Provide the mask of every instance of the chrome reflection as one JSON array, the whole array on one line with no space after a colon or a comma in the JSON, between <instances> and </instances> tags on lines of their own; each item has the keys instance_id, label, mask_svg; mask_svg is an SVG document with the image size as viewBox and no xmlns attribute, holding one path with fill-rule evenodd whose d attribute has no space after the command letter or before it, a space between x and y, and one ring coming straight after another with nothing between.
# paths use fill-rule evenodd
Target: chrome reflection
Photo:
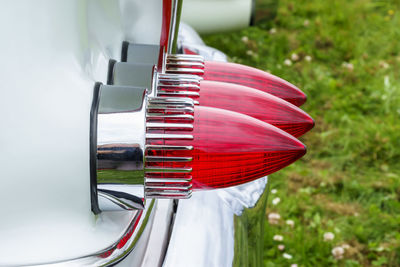
<instances>
[{"instance_id":1,"label":"chrome reflection","mask_svg":"<svg viewBox=\"0 0 400 267\"><path fill-rule=\"evenodd\" d=\"M146 123L146 89L142 88L126 86L115 86L103 85L100 87L97 132L97 184L99 207L101 211L114 210L119 210L142 209L144 206L144 159Z\"/></svg>"}]
</instances>

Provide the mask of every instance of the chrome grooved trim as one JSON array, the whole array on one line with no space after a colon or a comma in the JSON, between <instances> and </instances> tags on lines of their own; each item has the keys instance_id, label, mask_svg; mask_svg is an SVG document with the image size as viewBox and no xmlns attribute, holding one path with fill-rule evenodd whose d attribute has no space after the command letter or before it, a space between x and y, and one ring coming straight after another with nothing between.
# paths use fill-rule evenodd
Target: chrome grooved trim
<instances>
[{"instance_id":1,"label":"chrome grooved trim","mask_svg":"<svg viewBox=\"0 0 400 267\"><path fill-rule=\"evenodd\" d=\"M145 196L153 198L187 198L191 196L192 190L192 153L193 147L190 142L194 137L189 133L193 131L194 111L194 102L191 98L181 97L175 98L158 96L148 100L146 120L146 135L145 158ZM174 140L179 140L179 142L187 142L188 145L164 145L167 141L173 144ZM199 83L199 79L195 79L195 83ZM178 91L172 93L182 93ZM167 78L166 74L163 78ZM186 86L193 86L191 84Z\"/></svg>"},{"instance_id":2,"label":"chrome grooved trim","mask_svg":"<svg viewBox=\"0 0 400 267\"><path fill-rule=\"evenodd\" d=\"M193 139L193 135L183 134L146 134L146 138L149 139Z\"/></svg>"},{"instance_id":3,"label":"chrome grooved trim","mask_svg":"<svg viewBox=\"0 0 400 267\"><path fill-rule=\"evenodd\" d=\"M192 124L188 124L170 123L150 123L152 122L146 124L146 126L147 128L158 129L172 128L173 129L192 130L193 129L193 125Z\"/></svg>"},{"instance_id":4,"label":"chrome grooved trim","mask_svg":"<svg viewBox=\"0 0 400 267\"><path fill-rule=\"evenodd\" d=\"M159 90L158 93L158 95L176 96L189 96L196 97L200 96L199 92L189 91L171 91Z\"/></svg>"},{"instance_id":5,"label":"chrome grooved trim","mask_svg":"<svg viewBox=\"0 0 400 267\"><path fill-rule=\"evenodd\" d=\"M204 57L200 55L196 55L182 54L170 54L168 55L167 56L167 62L170 61L183 61L200 62L204 63Z\"/></svg>"},{"instance_id":6,"label":"chrome grooved trim","mask_svg":"<svg viewBox=\"0 0 400 267\"><path fill-rule=\"evenodd\" d=\"M148 104L148 106L151 106L153 104L170 104L175 106L182 105L189 106L193 106L193 100L190 98L174 98L160 97L156 97L158 98L153 98L149 99Z\"/></svg>"},{"instance_id":7,"label":"chrome grooved trim","mask_svg":"<svg viewBox=\"0 0 400 267\"><path fill-rule=\"evenodd\" d=\"M146 169L146 173L161 173L159 172L166 173L190 173L192 170L192 168L167 168L147 167Z\"/></svg>"},{"instance_id":8,"label":"chrome grooved trim","mask_svg":"<svg viewBox=\"0 0 400 267\"><path fill-rule=\"evenodd\" d=\"M169 84L159 83L158 87L160 88L164 88L168 89L172 88L173 90L174 88L191 89L200 90L200 86L199 85L189 84Z\"/></svg>"},{"instance_id":9,"label":"chrome grooved trim","mask_svg":"<svg viewBox=\"0 0 400 267\"><path fill-rule=\"evenodd\" d=\"M194 120L194 116L192 115L185 114L181 115L166 115L160 114L156 113L158 114L148 114L146 117L149 119L176 119L192 121Z\"/></svg>"},{"instance_id":10,"label":"chrome grooved trim","mask_svg":"<svg viewBox=\"0 0 400 267\"><path fill-rule=\"evenodd\" d=\"M186 199L190 198L192 194L192 189L188 190L189 193L178 191L171 191L171 190L164 192L147 192L147 197L152 198L174 199Z\"/></svg>"},{"instance_id":11,"label":"chrome grooved trim","mask_svg":"<svg viewBox=\"0 0 400 267\"><path fill-rule=\"evenodd\" d=\"M192 157L172 157L154 156L147 156L147 158L146 158L148 162L188 162L192 161Z\"/></svg>"},{"instance_id":12,"label":"chrome grooved trim","mask_svg":"<svg viewBox=\"0 0 400 267\"><path fill-rule=\"evenodd\" d=\"M181 178L158 178L146 177L146 182L149 183L177 183L175 182L184 183L190 183L192 180L192 178L183 179Z\"/></svg>"},{"instance_id":13,"label":"chrome grooved trim","mask_svg":"<svg viewBox=\"0 0 400 267\"><path fill-rule=\"evenodd\" d=\"M188 66L193 67L204 68L204 63L202 62L185 61L184 61L171 61L166 63L167 66Z\"/></svg>"},{"instance_id":14,"label":"chrome grooved trim","mask_svg":"<svg viewBox=\"0 0 400 267\"><path fill-rule=\"evenodd\" d=\"M159 73L158 76L158 80L161 81L171 80L176 79L192 81L193 80L202 80L203 78L196 75L186 74L163 74Z\"/></svg>"},{"instance_id":15,"label":"chrome grooved trim","mask_svg":"<svg viewBox=\"0 0 400 267\"><path fill-rule=\"evenodd\" d=\"M157 150L193 150L193 146L177 146L159 145L148 145L147 144L146 149Z\"/></svg>"},{"instance_id":16,"label":"chrome grooved trim","mask_svg":"<svg viewBox=\"0 0 400 267\"><path fill-rule=\"evenodd\" d=\"M204 69L189 68L181 68L171 67L166 69L166 73L174 73L191 74L195 74L200 75L204 74Z\"/></svg>"},{"instance_id":17,"label":"chrome grooved trim","mask_svg":"<svg viewBox=\"0 0 400 267\"><path fill-rule=\"evenodd\" d=\"M149 108L147 109L150 114L148 115L162 114L166 113L165 112L177 114L180 113L189 114L193 114L194 112L194 108L188 107L179 107L175 108L167 107L159 106L161 107L155 107Z\"/></svg>"}]
</instances>

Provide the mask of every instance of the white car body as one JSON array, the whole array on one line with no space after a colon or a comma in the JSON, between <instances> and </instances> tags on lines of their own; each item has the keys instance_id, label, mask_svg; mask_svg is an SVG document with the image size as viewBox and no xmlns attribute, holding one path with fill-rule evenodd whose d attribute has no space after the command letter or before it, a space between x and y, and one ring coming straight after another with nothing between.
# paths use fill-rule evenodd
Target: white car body
<instances>
[{"instance_id":1,"label":"white car body","mask_svg":"<svg viewBox=\"0 0 400 267\"><path fill-rule=\"evenodd\" d=\"M0 30L1 34L0 51L3 61L1 68L1 123L0 140L1 181L0 194L2 215L0 222L0 266L41 265L106 265L118 263L122 266L229 266L234 263L234 218L241 215L245 209L256 205L266 186L266 178L242 186L206 192L195 192L190 200L180 200L177 209L173 200L161 200L147 201L146 206L138 218L139 211L102 212L96 216L91 210L89 168L89 126L94 82L107 83L109 59L120 59L122 41L158 45L160 41L162 18L162 0L122 0L116 1L74 0L2 1L0 12ZM135 217L138 224L125 248L114 250L112 257L98 257L122 238ZM250 1L244 1L237 5L232 1L232 14L245 14L235 25L217 28L224 29L246 25L250 12ZM182 19L193 19L195 24L200 26L203 14L194 11L200 3L189 2ZM215 13L222 13L221 8L228 0L215 3L208 1L208 5L216 5ZM203 46L198 42L191 42L195 46ZM215 21L208 20L211 26Z\"/></svg>"}]
</instances>

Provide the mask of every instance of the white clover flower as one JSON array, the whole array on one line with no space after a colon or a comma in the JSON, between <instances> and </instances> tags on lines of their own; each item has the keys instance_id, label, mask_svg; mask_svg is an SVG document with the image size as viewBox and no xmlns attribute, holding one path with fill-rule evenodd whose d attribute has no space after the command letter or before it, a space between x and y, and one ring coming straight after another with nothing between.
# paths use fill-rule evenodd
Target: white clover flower
<instances>
[{"instance_id":1,"label":"white clover flower","mask_svg":"<svg viewBox=\"0 0 400 267\"><path fill-rule=\"evenodd\" d=\"M283 236L281 235L274 235L273 240L276 241L283 241Z\"/></svg>"},{"instance_id":2,"label":"white clover flower","mask_svg":"<svg viewBox=\"0 0 400 267\"><path fill-rule=\"evenodd\" d=\"M281 201L279 197L277 197L272 200L272 204L275 205L279 204L280 200Z\"/></svg>"},{"instance_id":3,"label":"white clover flower","mask_svg":"<svg viewBox=\"0 0 400 267\"><path fill-rule=\"evenodd\" d=\"M291 255L287 253L283 253L283 257L287 259L292 259L293 258L292 255Z\"/></svg>"},{"instance_id":4,"label":"white clover flower","mask_svg":"<svg viewBox=\"0 0 400 267\"><path fill-rule=\"evenodd\" d=\"M350 71L353 71L354 69L354 65L352 63L344 62L342 64L343 67Z\"/></svg>"},{"instance_id":5,"label":"white clover flower","mask_svg":"<svg viewBox=\"0 0 400 267\"><path fill-rule=\"evenodd\" d=\"M384 69L388 69L389 68L389 64L388 63L384 61L380 61L379 64L380 67Z\"/></svg>"},{"instance_id":6,"label":"white clover flower","mask_svg":"<svg viewBox=\"0 0 400 267\"><path fill-rule=\"evenodd\" d=\"M299 56L295 53L294 52L291 56L291 59L294 61L298 61L299 60Z\"/></svg>"},{"instance_id":7,"label":"white clover flower","mask_svg":"<svg viewBox=\"0 0 400 267\"><path fill-rule=\"evenodd\" d=\"M293 220L287 220L286 223L288 226L293 227L294 227L294 223L295 224Z\"/></svg>"},{"instance_id":8,"label":"white clover flower","mask_svg":"<svg viewBox=\"0 0 400 267\"><path fill-rule=\"evenodd\" d=\"M306 55L304 59L308 62L311 62L312 61L312 57L308 55Z\"/></svg>"},{"instance_id":9,"label":"white clover flower","mask_svg":"<svg viewBox=\"0 0 400 267\"><path fill-rule=\"evenodd\" d=\"M270 34L274 34L278 31L274 28L271 28L269 32Z\"/></svg>"},{"instance_id":10,"label":"white clover flower","mask_svg":"<svg viewBox=\"0 0 400 267\"><path fill-rule=\"evenodd\" d=\"M296 264L291 264L290 267L298 267L298 265Z\"/></svg>"},{"instance_id":11,"label":"white clover flower","mask_svg":"<svg viewBox=\"0 0 400 267\"><path fill-rule=\"evenodd\" d=\"M254 55L254 52L252 50L248 50L247 49L246 54L250 56Z\"/></svg>"},{"instance_id":12,"label":"white clover flower","mask_svg":"<svg viewBox=\"0 0 400 267\"><path fill-rule=\"evenodd\" d=\"M243 36L241 39L241 40L243 43L247 43L249 40L247 36Z\"/></svg>"},{"instance_id":13,"label":"white clover flower","mask_svg":"<svg viewBox=\"0 0 400 267\"><path fill-rule=\"evenodd\" d=\"M349 249L350 247L350 245L346 244L342 244L341 247L345 250Z\"/></svg>"},{"instance_id":14,"label":"white clover flower","mask_svg":"<svg viewBox=\"0 0 400 267\"><path fill-rule=\"evenodd\" d=\"M270 224L278 224L281 217L278 213L270 213L268 216L268 220Z\"/></svg>"},{"instance_id":15,"label":"white clover flower","mask_svg":"<svg viewBox=\"0 0 400 267\"><path fill-rule=\"evenodd\" d=\"M286 248L285 247L283 244L279 244L281 245L278 245L278 249L281 251L282 251Z\"/></svg>"},{"instance_id":16,"label":"white clover flower","mask_svg":"<svg viewBox=\"0 0 400 267\"><path fill-rule=\"evenodd\" d=\"M283 63L283 64L287 66L291 66L292 65L292 61L289 59L285 59Z\"/></svg>"},{"instance_id":17,"label":"white clover flower","mask_svg":"<svg viewBox=\"0 0 400 267\"><path fill-rule=\"evenodd\" d=\"M342 259L344 254L344 250L343 248L339 246L340 247L337 247L333 248L331 252L335 259Z\"/></svg>"},{"instance_id":18,"label":"white clover flower","mask_svg":"<svg viewBox=\"0 0 400 267\"><path fill-rule=\"evenodd\" d=\"M309 26L310 23L309 20L305 20L303 23L303 24L305 27Z\"/></svg>"},{"instance_id":19,"label":"white clover flower","mask_svg":"<svg viewBox=\"0 0 400 267\"><path fill-rule=\"evenodd\" d=\"M332 241L334 238L335 237L333 233L331 232L326 232L325 234L324 232L323 238L325 242L330 241Z\"/></svg>"},{"instance_id":20,"label":"white clover flower","mask_svg":"<svg viewBox=\"0 0 400 267\"><path fill-rule=\"evenodd\" d=\"M277 189L272 189L271 192L272 194L276 194L277 193Z\"/></svg>"}]
</instances>

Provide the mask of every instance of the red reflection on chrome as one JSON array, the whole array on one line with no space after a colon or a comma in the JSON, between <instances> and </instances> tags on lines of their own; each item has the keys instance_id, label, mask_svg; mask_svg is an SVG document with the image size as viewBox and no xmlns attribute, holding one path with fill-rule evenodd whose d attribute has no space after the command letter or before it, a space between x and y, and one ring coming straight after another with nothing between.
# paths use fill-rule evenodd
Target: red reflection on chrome
<instances>
[{"instance_id":1,"label":"red reflection on chrome","mask_svg":"<svg viewBox=\"0 0 400 267\"><path fill-rule=\"evenodd\" d=\"M180 162L146 162L147 167L188 169L192 168L191 173L152 173L151 176L155 178L193 178L193 189L222 188L245 183L277 171L297 160L305 154L306 148L301 142L285 132L269 124L242 114L221 109L196 106L193 124L194 128L190 131L162 130L166 134L173 134L192 135L194 139L147 139L147 145L154 145L193 146L193 150L147 150L146 156L179 157L192 157L192 161Z\"/></svg>"},{"instance_id":2,"label":"red reflection on chrome","mask_svg":"<svg viewBox=\"0 0 400 267\"><path fill-rule=\"evenodd\" d=\"M271 124L287 132L296 137L300 136L314 127L314 121L310 116L299 108L290 103L270 94L245 86L229 83L210 81L201 81L199 95L197 96L184 96L190 97L199 102L199 105L225 109L241 113ZM160 85L159 90L159 94L163 96L163 92L170 90L179 90L175 88L164 88ZM189 88L185 88L181 90L192 90Z\"/></svg>"}]
</instances>

